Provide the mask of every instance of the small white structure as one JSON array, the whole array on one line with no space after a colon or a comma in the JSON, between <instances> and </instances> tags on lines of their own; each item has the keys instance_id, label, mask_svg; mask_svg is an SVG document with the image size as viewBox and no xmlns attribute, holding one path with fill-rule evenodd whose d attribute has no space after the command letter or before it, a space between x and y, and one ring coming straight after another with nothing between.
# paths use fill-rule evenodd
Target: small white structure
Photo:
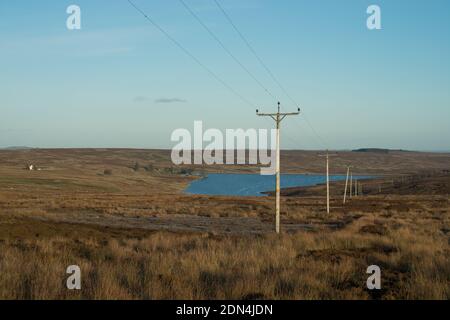
<instances>
[{"instance_id":1,"label":"small white structure","mask_svg":"<svg viewBox=\"0 0 450 320\"><path fill-rule=\"evenodd\" d=\"M34 164L30 164L28 163L25 168L25 170L30 171L40 171L44 170L43 168L39 167L38 166Z\"/></svg>"}]
</instances>

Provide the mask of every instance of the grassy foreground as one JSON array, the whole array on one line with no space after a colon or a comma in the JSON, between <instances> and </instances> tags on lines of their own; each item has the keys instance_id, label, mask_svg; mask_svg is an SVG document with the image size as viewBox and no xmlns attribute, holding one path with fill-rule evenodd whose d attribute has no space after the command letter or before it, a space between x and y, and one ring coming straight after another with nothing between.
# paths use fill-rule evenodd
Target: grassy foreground
<instances>
[{"instance_id":1,"label":"grassy foreground","mask_svg":"<svg viewBox=\"0 0 450 320\"><path fill-rule=\"evenodd\" d=\"M386 212L377 214L365 214L342 229L334 231L299 232L278 237L274 234L239 236L220 235L211 233L197 234L184 234L161 231L130 235L128 230L117 230L113 232L94 227L65 224L55 225L43 222L34 226L39 229L54 228L54 235L42 238L6 239L0 240L0 299L279 299L450 299L449 277L450 273L448 238L442 228L442 220L422 212L397 213L395 218ZM66 267L74 263L82 268L82 291L70 291L66 289ZM382 290L375 292L367 291L365 283L367 278L366 269L371 263L380 266L382 271Z\"/></svg>"}]
</instances>

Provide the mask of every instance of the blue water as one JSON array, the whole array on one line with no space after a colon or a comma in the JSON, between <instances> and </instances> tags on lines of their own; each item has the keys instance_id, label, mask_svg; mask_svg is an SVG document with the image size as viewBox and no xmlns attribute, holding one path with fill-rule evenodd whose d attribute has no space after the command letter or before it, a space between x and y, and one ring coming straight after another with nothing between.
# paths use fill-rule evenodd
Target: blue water
<instances>
[{"instance_id":1,"label":"blue water","mask_svg":"<svg viewBox=\"0 0 450 320\"><path fill-rule=\"evenodd\" d=\"M192 182L185 191L190 194L213 195L251 196L264 196L263 192L275 190L275 175L267 176L256 174L232 174L225 173L221 174L210 174L205 178L198 180ZM280 181L281 188L304 186L309 186L326 183L326 177L322 175L283 174ZM346 175L330 175L330 181L340 181L346 179ZM354 176L354 179L365 179L372 178L371 176Z\"/></svg>"}]
</instances>

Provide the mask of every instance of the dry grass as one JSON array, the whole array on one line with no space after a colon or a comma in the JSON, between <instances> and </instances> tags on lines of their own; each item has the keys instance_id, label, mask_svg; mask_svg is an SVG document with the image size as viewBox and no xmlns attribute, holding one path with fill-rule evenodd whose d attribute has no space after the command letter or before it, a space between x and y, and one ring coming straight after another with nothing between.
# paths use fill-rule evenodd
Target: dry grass
<instances>
[{"instance_id":1,"label":"dry grass","mask_svg":"<svg viewBox=\"0 0 450 320\"><path fill-rule=\"evenodd\" d=\"M278 237L270 232L273 227L273 201L269 198L247 198L192 196L183 195L179 192L194 178L166 173L167 155L164 151L148 153L137 150L102 151L96 150L39 150L0 154L0 299L450 299L450 210L448 194L449 176L433 181L433 195L425 195L424 181L414 181L422 192L414 194L410 185L404 185L400 194L378 194L377 184L369 195L350 201L344 208L339 197L341 186L333 185L332 215L326 215L322 187L311 188L299 196L283 197L282 216L283 235ZM402 170L425 167L442 168L449 165L449 155L426 156L413 154L413 158L405 161L406 154L400 153L381 159L364 154L356 154L357 160L373 173L379 164L391 163L397 174ZM380 265L382 272L382 291L366 290L366 268L372 264ZM82 268L82 291L66 290L66 267L75 264ZM286 155L288 164L303 159L315 159L314 153L297 154L293 152ZM156 172L135 171L132 167L136 161L162 169ZM21 168L31 158L45 170L38 172L27 172ZM318 166L317 161L311 161L306 171ZM112 176L103 176L104 169L112 169Z\"/></svg>"},{"instance_id":2,"label":"dry grass","mask_svg":"<svg viewBox=\"0 0 450 320\"><path fill-rule=\"evenodd\" d=\"M422 212L410 212L406 218L400 214L395 219L385 218L378 214L366 214L338 231L299 232L278 237L272 234L249 236L231 236L209 233L198 233L144 232L138 235L129 230L104 230L93 227L60 224L55 227L54 233L44 233L41 225L39 237L11 237L0 241L0 298L5 299L254 299L369 299L373 298L394 299L450 299L449 279L450 271L448 237L442 230L443 219L448 219L448 211L442 219L434 221L430 215ZM382 291L373 293L365 289L366 267L372 264L378 264L382 270ZM66 267L73 264L79 265L82 270L82 291L72 292L65 288Z\"/></svg>"}]
</instances>

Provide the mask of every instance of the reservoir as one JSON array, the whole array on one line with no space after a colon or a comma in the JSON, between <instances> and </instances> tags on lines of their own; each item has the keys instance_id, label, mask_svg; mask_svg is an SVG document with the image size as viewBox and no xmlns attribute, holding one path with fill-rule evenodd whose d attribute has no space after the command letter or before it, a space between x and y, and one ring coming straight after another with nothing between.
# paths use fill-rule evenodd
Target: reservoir
<instances>
[{"instance_id":1,"label":"reservoir","mask_svg":"<svg viewBox=\"0 0 450 320\"><path fill-rule=\"evenodd\" d=\"M208 176L202 179L194 181L189 185L185 192L189 194L206 195L243 196L265 196L263 192L275 190L275 175L243 174L217 173L215 174L208 174ZM281 188L307 186L311 186L326 183L326 175L282 174L280 182ZM341 181L346 179L346 175L330 175L330 182L335 181ZM372 178L371 176L354 176L353 179L365 179Z\"/></svg>"}]
</instances>

